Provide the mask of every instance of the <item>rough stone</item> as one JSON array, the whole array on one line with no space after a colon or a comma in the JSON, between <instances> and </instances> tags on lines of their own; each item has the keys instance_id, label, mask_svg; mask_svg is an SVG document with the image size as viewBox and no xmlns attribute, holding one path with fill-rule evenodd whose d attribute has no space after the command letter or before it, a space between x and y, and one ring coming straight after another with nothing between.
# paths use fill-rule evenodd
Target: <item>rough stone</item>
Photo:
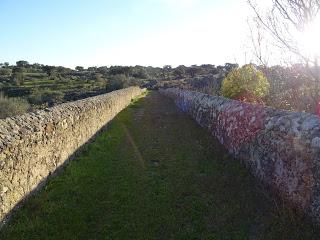
<instances>
[{"instance_id":1,"label":"rough stone","mask_svg":"<svg viewBox=\"0 0 320 240\"><path fill-rule=\"evenodd\" d=\"M122 110L130 104L132 99L142 94L145 90L137 87L131 87L106 94L68 103L66 103L41 111L11 118L0 120L0 211L0 221L3 221L5 216L14 208L16 204L20 201L32 191L53 172L60 166L64 164L66 160L90 139Z\"/></svg>"},{"instance_id":2,"label":"rough stone","mask_svg":"<svg viewBox=\"0 0 320 240\"><path fill-rule=\"evenodd\" d=\"M311 146L315 148L320 148L320 137L316 137L314 138L313 138L311 142Z\"/></svg>"},{"instance_id":3,"label":"rough stone","mask_svg":"<svg viewBox=\"0 0 320 240\"><path fill-rule=\"evenodd\" d=\"M303 211L319 224L320 222L320 117L311 114L291 112L232 100L221 97L212 96L197 92L171 88L160 90L164 95L172 98L180 109L190 115L203 127L207 129L227 148L229 152L244 163L252 172L258 178L276 192L288 203L292 206Z\"/></svg>"}]
</instances>

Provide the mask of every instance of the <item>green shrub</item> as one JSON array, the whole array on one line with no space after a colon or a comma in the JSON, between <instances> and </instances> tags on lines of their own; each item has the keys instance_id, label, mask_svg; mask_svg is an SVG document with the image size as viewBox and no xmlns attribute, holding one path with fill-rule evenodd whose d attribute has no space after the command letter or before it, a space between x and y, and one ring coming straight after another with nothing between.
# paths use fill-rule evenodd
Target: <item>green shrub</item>
<instances>
[{"instance_id":1,"label":"green shrub","mask_svg":"<svg viewBox=\"0 0 320 240\"><path fill-rule=\"evenodd\" d=\"M62 103L64 98L64 93L60 91L54 91L48 90L40 91L39 89L35 89L29 97L28 99L31 104L39 105L43 105L44 104L48 106L52 106L56 104Z\"/></svg>"},{"instance_id":2,"label":"green shrub","mask_svg":"<svg viewBox=\"0 0 320 240\"><path fill-rule=\"evenodd\" d=\"M125 88L129 86L129 80L127 76L123 74L117 74L113 76L109 79L107 86L107 90L109 91L112 91Z\"/></svg>"},{"instance_id":3,"label":"green shrub","mask_svg":"<svg viewBox=\"0 0 320 240\"><path fill-rule=\"evenodd\" d=\"M30 107L29 103L26 100L18 98L8 98L6 97L2 94L0 94L0 118L12 117L13 116L20 115L27 112Z\"/></svg>"},{"instance_id":4,"label":"green shrub","mask_svg":"<svg viewBox=\"0 0 320 240\"><path fill-rule=\"evenodd\" d=\"M223 81L221 91L222 95L229 98L245 101L252 102L261 102L261 100L268 92L270 84L269 84L268 80L261 71L257 70L254 65L248 64L240 68L234 69L231 71Z\"/></svg>"},{"instance_id":5,"label":"green shrub","mask_svg":"<svg viewBox=\"0 0 320 240\"><path fill-rule=\"evenodd\" d=\"M0 76L10 76L12 72L12 70L8 68L0 68Z\"/></svg>"}]
</instances>

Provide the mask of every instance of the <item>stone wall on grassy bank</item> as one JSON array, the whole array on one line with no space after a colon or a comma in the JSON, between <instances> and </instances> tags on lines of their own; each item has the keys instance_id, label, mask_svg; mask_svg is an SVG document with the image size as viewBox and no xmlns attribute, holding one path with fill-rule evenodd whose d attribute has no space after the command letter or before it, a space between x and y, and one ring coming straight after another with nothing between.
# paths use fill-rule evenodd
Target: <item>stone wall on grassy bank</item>
<instances>
[{"instance_id":1,"label":"stone wall on grassy bank","mask_svg":"<svg viewBox=\"0 0 320 240\"><path fill-rule=\"evenodd\" d=\"M189 114L203 127L212 133L228 150L233 155L249 167L253 174L278 193L286 202L303 211L317 222L320 223L320 119L317 115L279 110L258 105L254 105L219 97L207 95L202 93L171 88L160 90L162 94L172 98L180 109Z\"/></svg>"},{"instance_id":2,"label":"stone wall on grassy bank","mask_svg":"<svg viewBox=\"0 0 320 240\"><path fill-rule=\"evenodd\" d=\"M6 215L26 196L35 189L52 173L75 153L75 151L87 142L123 109L129 105L132 99L142 94L145 90L135 87L131 87L106 94L77 101L63 104L45 110L6 119L0 121L0 217L1 221L5 219Z\"/></svg>"}]
</instances>

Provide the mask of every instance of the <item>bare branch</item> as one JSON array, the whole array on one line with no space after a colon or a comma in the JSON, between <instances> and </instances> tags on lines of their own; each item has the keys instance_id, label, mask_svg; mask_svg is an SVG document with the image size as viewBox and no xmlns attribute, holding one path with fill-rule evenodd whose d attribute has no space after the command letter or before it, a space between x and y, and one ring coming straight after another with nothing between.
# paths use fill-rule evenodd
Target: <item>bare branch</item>
<instances>
[{"instance_id":1,"label":"bare branch","mask_svg":"<svg viewBox=\"0 0 320 240\"><path fill-rule=\"evenodd\" d=\"M255 4L254 0L246 0L254 12L257 20L261 25L270 35L275 41L280 48L284 48L289 52L295 55L306 63L310 62L310 58L303 53L300 48L301 47L297 41L292 34L292 30L300 32L311 22L315 19L320 10L320 0L270 0L272 5L268 10L264 10L263 13L258 10L257 4Z\"/></svg>"}]
</instances>

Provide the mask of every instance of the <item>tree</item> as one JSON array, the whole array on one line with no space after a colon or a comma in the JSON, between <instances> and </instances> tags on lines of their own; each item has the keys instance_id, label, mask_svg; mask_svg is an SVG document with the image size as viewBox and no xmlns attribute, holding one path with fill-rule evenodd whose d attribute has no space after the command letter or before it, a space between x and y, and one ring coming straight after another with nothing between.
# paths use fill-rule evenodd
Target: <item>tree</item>
<instances>
[{"instance_id":1,"label":"tree","mask_svg":"<svg viewBox=\"0 0 320 240\"><path fill-rule=\"evenodd\" d=\"M103 66L96 69L98 70L95 70L99 73L104 74L102 75L107 75L109 71L108 67L107 66Z\"/></svg>"},{"instance_id":2,"label":"tree","mask_svg":"<svg viewBox=\"0 0 320 240\"><path fill-rule=\"evenodd\" d=\"M96 72L97 71L97 67L89 67L88 66L87 71L93 72Z\"/></svg>"},{"instance_id":3,"label":"tree","mask_svg":"<svg viewBox=\"0 0 320 240\"><path fill-rule=\"evenodd\" d=\"M252 42L255 49L254 52L260 63L264 64L269 60L269 56L263 56L266 55L274 55L274 52L278 52L282 53L278 57L287 64L292 65L292 58L295 63L300 62L308 67L307 76L308 74L310 84L309 88L313 88L312 97L314 99L313 108L316 109L319 101L320 83L320 69L318 65L319 57L318 53L312 53L305 50L305 43L302 43L297 36L304 34L304 31L310 27L319 15L320 7L320 0L269 0L270 5L269 7L261 6L254 0L248 0L249 5L253 10L255 14L253 21L256 27L256 37L252 36ZM276 49L276 51L269 53L270 49ZM251 33L255 32L251 28ZM309 67L311 65L314 67Z\"/></svg>"},{"instance_id":4,"label":"tree","mask_svg":"<svg viewBox=\"0 0 320 240\"><path fill-rule=\"evenodd\" d=\"M235 63L236 64L230 63L225 63L225 65L224 69L228 72L233 71L231 70L236 69L240 66L239 65Z\"/></svg>"},{"instance_id":5,"label":"tree","mask_svg":"<svg viewBox=\"0 0 320 240\"><path fill-rule=\"evenodd\" d=\"M132 72L132 68L127 66L111 66L109 70L109 73L112 75L120 75L122 74L126 76L127 77L129 77Z\"/></svg>"},{"instance_id":6,"label":"tree","mask_svg":"<svg viewBox=\"0 0 320 240\"><path fill-rule=\"evenodd\" d=\"M80 72L82 72L84 69L84 67L80 66L76 66L75 69Z\"/></svg>"},{"instance_id":7,"label":"tree","mask_svg":"<svg viewBox=\"0 0 320 240\"><path fill-rule=\"evenodd\" d=\"M181 65L176 68L175 69L173 73L177 79L181 79L185 77L186 71L186 67L183 65Z\"/></svg>"},{"instance_id":8,"label":"tree","mask_svg":"<svg viewBox=\"0 0 320 240\"><path fill-rule=\"evenodd\" d=\"M266 67L259 67L268 79L270 84L269 92L266 98L266 103L271 106L278 108L290 110L295 111L304 111L312 113L314 110L314 101L313 96L315 95L314 90L315 92L314 84L310 83L309 71L308 67L301 64L296 64L289 67L278 66Z\"/></svg>"},{"instance_id":9,"label":"tree","mask_svg":"<svg viewBox=\"0 0 320 240\"><path fill-rule=\"evenodd\" d=\"M148 79L149 77L149 76L146 70L143 66L135 66L134 68L133 66L132 72L132 76L135 78L144 79Z\"/></svg>"},{"instance_id":10,"label":"tree","mask_svg":"<svg viewBox=\"0 0 320 240\"><path fill-rule=\"evenodd\" d=\"M192 65L191 67L187 68L186 72L190 75L191 78L194 78L199 71L199 69L197 65Z\"/></svg>"},{"instance_id":11,"label":"tree","mask_svg":"<svg viewBox=\"0 0 320 240\"><path fill-rule=\"evenodd\" d=\"M27 61L21 60L16 62L16 66L21 68L28 67L29 66L29 62Z\"/></svg>"},{"instance_id":12,"label":"tree","mask_svg":"<svg viewBox=\"0 0 320 240\"><path fill-rule=\"evenodd\" d=\"M10 76L11 72L11 69L7 68L0 68L0 76L5 76L3 77L7 76Z\"/></svg>"},{"instance_id":13,"label":"tree","mask_svg":"<svg viewBox=\"0 0 320 240\"><path fill-rule=\"evenodd\" d=\"M51 78L55 77L56 73L57 73L56 68L57 67L51 66L46 65L42 67L42 70Z\"/></svg>"},{"instance_id":14,"label":"tree","mask_svg":"<svg viewBox=\"0 0 320 240\"><path fill-rule=\"evenodd\" d=\"M64 66L59 66L57 67L53 67L59 75L66 75L71 73L72 71L71 69L63 67Z\"/></svg>"},{"instance_id":15,"label":"tree","mask_svg":"<svg viewBox=\"0 0 320 240\"><path fill-rule=\"evenodd\" d=\"M221 91L223 96L234 99L250 102L262 102L262 98L267 94L269 88L269 84L268 80L261 71L257 70L254 65L248 64L240 68L232 70L223 81Z\"/></svg>"},{"instance_id":16,"label":"tree","mask_svg":"<svg viewBox=\"0 0 320 240\"><path fill-rule=\"evenodd\" d=\"M30 65L34 70L41 70L42 69L42 65L38 63L32 63L34 64Z\"/></svg>"},{"instance_id":17,"label":"tree","mask_svg":"<svg viewBox=\"0 0 320 240\"><path fill-rule=\"evenodd\" d=\"M215 65L209 64L203 64L200 66L201 72L201 74L205 75L210 74L218 74L219 72L217 68L216 69Z\"/></svg>"},{"instance_id":18,"label":"tree","mask_svg":"<svg viewBox=\"0 0 320 240\"><path fill-rule=\"evenodd\" d=\"M312 59L302 48L303 47L297 38L297 33L302 32L314 21L318 14L320 9L320 0L270 0L270 6L267 10L265 6L261 7L257 4L255 0L248 0L249 5L253 10L255 14L254 21L257 23L260 30L269 35L273 40L273 47L277 47L282 50L289 52L297 57L307 63L311 62L315 63L316 59Z\"/></svg>"},{"instance_id":19,"label":"tree","mask_svg":"<svg viewBox=\"0 0 320 240\"><path fill-rule=\"evenodd\" d=\"M172 68L172 66L170 65L165 65L162 69L162 74L163 80L165 80L170 79L170 75Z\"/></svg>"},{"instance_id":20,"label":"tree","mask_svg":"<svg viewBox=\"0 0 320 240\"><path fill-rule=\"evenodd\" d=\"M111 91L112 91L128 87L129 85L129 80L127 76L123 74L119 74L111 77L108 83L107 89Z\"/></svg>"}]
</instances>

